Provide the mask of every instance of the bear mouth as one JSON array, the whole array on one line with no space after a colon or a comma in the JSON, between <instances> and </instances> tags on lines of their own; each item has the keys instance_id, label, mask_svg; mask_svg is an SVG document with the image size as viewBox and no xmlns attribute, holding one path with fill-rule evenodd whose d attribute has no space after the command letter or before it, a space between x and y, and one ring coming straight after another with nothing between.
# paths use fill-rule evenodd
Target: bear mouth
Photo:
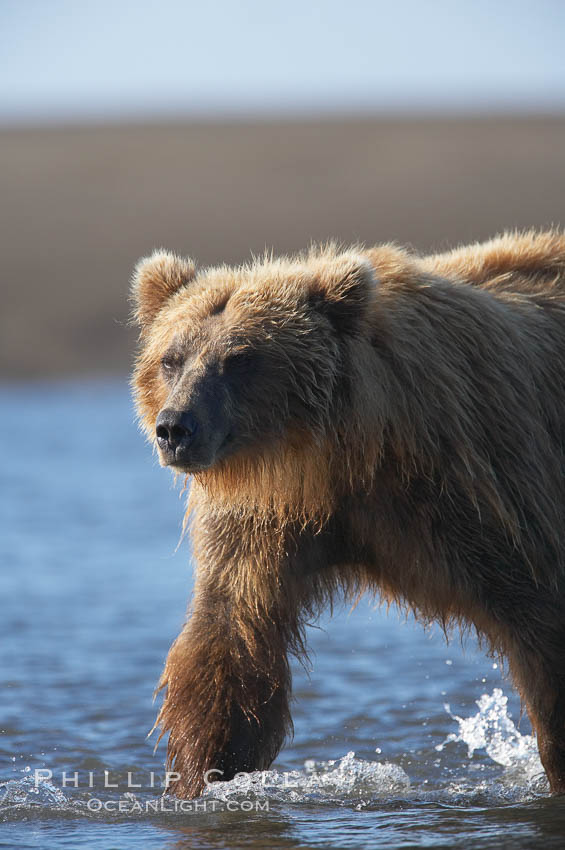
<instances>
[{"instance_id":1,"label":"bear mouth","mask_svg":"<svg viewBox=\"0 0 565 850\"><path fill-rule=\"evenodd\" d=\"M184 457L181 455L178 459L175 457L169 459L160 452L159 453L161 459L162 465L169 467L175 472L187 475L205 471L213 467L219 462L224 459L229 452L231 447L235 441L232 431L228 433L210 459L206 459L195 457Z\"/></svg>"}]
</instances>

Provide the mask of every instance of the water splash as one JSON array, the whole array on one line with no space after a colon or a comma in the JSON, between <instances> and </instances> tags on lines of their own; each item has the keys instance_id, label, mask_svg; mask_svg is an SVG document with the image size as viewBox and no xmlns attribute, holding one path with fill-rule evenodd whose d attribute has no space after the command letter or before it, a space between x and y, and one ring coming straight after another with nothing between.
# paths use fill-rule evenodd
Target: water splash
<instances>
[{"instance_id":1,"label":"water splash","mask_svg":"<svg viewBox=\"0 0 565 850\"><path fill-rule=\"evenodd\" d=\"M424 759L420 765L425 771L423 779L413 777L413 782L400 764L360 759L353 751L337 759L326 761L307 760L302 769L288 771L270 770L239 775L229 782L214 782L203 794L204 799L223 801L264 800L284 804L328 804L359 809L380 807L399 800L428 805L432 802L450 805L496 805L528 800L547 793L548 787L539 758L534 737L520 733L508 712L508 699L498 687L490 694L483 694L476 702L478 712L465 719L452 713L449 705L443 706L459 728L434 749L446 753L447 758L434 762L439 772L431 776ZM26 767L24 778L0 783L0 820L26 818L32 813L36 816L55 813L60 816L100 818L128 818L119 812L98 812L90 809L89 800L93 793L66 794L49 781L43 780L36 786ZM118 796L127 803L155 803L154 795L134 795L129 792ZM451 744L465 744L469 758L462 765L453 748L445 749ZM482 751L481 759L475 756Z\"/></svg>"},{"instance_id":2,"label":"water splash","mask_svg":"<svg viewBox=\"0 0 565 850\"><path fill-rule=\"evenodd\" d=\"M543 769L540 761L535 738L531 735L521 735L507 710L508 699L499 688L495 688L491 695L484 693L476 703L479 709L478 713L468 718L463 718L452 713L449 704L444 705L445 709L459 727L458 732L449 734L444 742L436 747L436 751L442 751L447 744L461 742L468 747L468 756L471 760L476 750L484 750L491 760L506 768L514 778L519 775L524 783L529 783L543 775Z\"/></svg>"},{"instance_id":3,"label":"water splash","mask_svg":"<svg viewBox=\"0 0 565 850\"><path fill-rule=\"evenodd\" d=\"M354 752L350 752L341 758L324 762L306 761L302 771L282 771L270 770L239 775L229 782L217 782L208 788L204 795L222 799L251 795L289 802L330 802L337 803L364 798L375 800L406 795L410 789L410 778L399 765L369 761L357 758Z\"/></svg>"},{"instance_id":4,"label":"water splash","mask_svg":"<svg viewBox=\"0 0 565 850\"><path fill-rule=\"evenodd\" d=\"M69 801L64 793L54 785L47 781L35 782L33 776L29 775L19 780L10 780L0 783L0 810L11 810L33 808L39 808L52 809L65 806Z\"/></svg>"}]
</instances>

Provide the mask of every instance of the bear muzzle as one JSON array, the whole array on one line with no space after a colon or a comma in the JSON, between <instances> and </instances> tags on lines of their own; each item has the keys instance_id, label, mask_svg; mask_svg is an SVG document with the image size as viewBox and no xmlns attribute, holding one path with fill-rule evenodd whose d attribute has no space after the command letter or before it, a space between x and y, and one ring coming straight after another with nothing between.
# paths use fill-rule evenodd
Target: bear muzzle
<instances>
[{"instance_id":1,"label":"bear muzzle","mask_svg":"<svg viewBox=\"0 0 565 850\"><path fill-rule=\"evenodd\" d=\"M155 440L158 446L161 465L171 467L177 472L188 474L208 469L233 450L234 442L229 422L223 417L217 417L216 421L212 420L205 410L200 409L195 413L192 405L190 409L166 407L161 410L155 424Z\"/></svg>"},{"instance_id":2,"label":"bear muzzle","mask_svg":"<svg viewBox=\"0 0 565 850\"><path fill-rule=\"evenodd\" d=\"M198 429L198 424L195 417L190 411L165 408L159 414L156 421L156 440L164 462L168 465L190 465L190 450Z\"/></svg>"}]
</instances>

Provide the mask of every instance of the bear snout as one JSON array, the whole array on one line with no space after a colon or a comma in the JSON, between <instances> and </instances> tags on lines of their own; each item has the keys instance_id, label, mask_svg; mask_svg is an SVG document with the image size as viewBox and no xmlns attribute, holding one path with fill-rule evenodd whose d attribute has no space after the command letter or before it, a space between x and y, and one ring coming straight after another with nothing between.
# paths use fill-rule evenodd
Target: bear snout
<instances>
[{"instance_id":1,"label":"bear snout","mask_svg":"<svg viewBox=\"0 0 565 850\"><path fill-rule=\"evenodd\" d=\"M198 429L198 425L195 417L190 411L165 408L159 414L156 421L156 438L158 446L167 464L179 463L186 459L186 455L192 443Z\"/></svg>"}]
</instances>

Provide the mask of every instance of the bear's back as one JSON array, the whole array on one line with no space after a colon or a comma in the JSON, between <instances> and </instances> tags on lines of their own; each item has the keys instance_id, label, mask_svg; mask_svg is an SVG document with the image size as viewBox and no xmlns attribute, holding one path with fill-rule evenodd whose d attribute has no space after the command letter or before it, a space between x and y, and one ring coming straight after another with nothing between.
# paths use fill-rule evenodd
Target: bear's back
<instances>
[{"instance_id":1,"label":"bear's back","mask_svg":"<svg viewBox=\"0 0 565 850\"><path fill-rule=\"evenodd\" d=\"M529 231L524 233L508 233L481 244L468 245L443 253L428 256L422 259L421 268L427 273L450 279L456 278L464 282L479 286L493 292L512 292L525 295L543 294L565 298L565 235L556 231L537 232Z\"/></svg>"}]
</instances>

